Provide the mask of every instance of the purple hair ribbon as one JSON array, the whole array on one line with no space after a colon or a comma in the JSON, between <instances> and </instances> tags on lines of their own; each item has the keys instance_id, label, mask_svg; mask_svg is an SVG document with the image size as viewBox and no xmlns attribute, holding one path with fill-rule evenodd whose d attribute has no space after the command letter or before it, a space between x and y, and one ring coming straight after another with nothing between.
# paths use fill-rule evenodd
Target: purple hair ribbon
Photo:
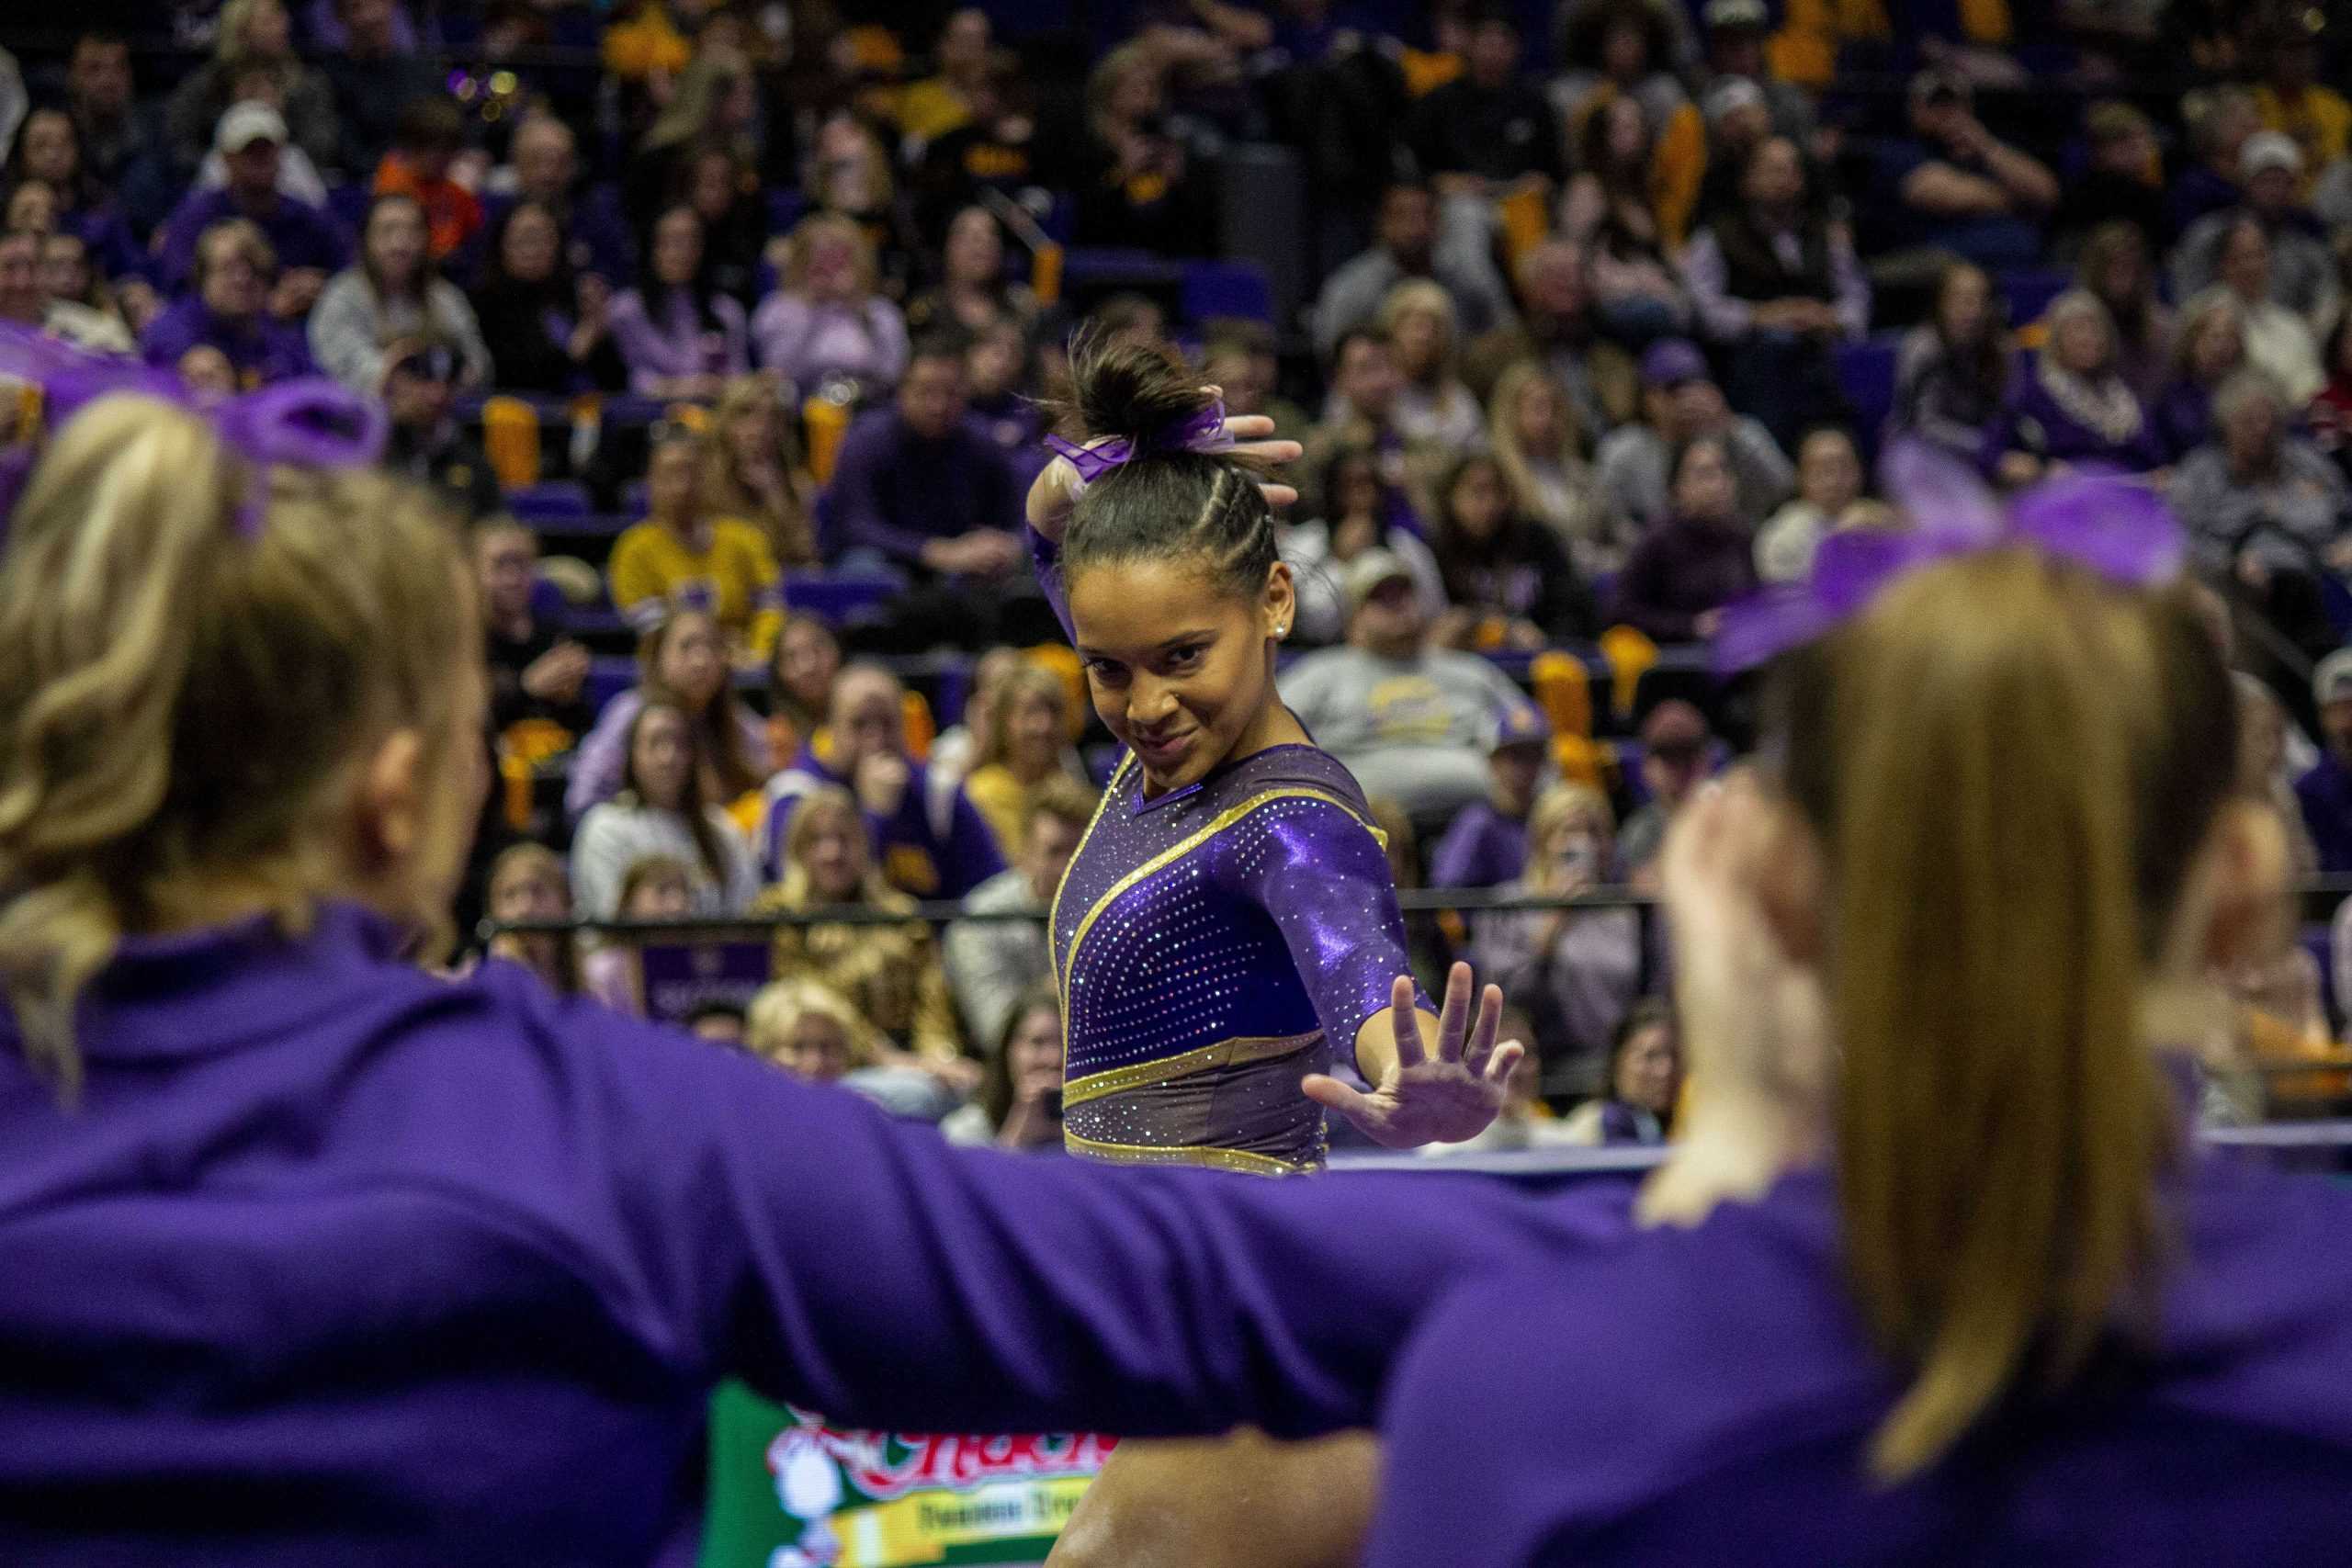
<instances>
[{"instance_id":1,"label":"purple hair ribbon","mask_svg":"<svg viewBox=\"0 0 2352 1568\"><path fill-rule=\"evenodd\" d=\"M2179 573L2187 555L2183 533L2162 498L2143 484L2123 475L2081 473L2037 486L2012 498L2006 509L1967 469L1915 442L1892 449L1881 469L1889 493L1913 520L1912 530L1851 529L1823 538L1806 581L1770 588L1726 606L1713 650L1716 670L1727 674L1755 667L1825 634L1866 609L1890 584L1913 572L1957 558L2022 545L2083 568L2120 587L2148 587L2168 581Z\"/></svg>"},{"instance_id":2,"label":"purple hair ribbon","mask_svg":"<svg viewBox=\"0 0 2352 1568\"><path fill-rule=\"evenodd\" d=\"M1053 434L1045 436L1043 445L1073 465L1082 485L1090 484L1139 455L1182 450L1207 454L1230 449L1237 444L1227 425L1225 407L1219 399L1182 423L1136 442L1118 436L1090 446L1078 445Z\"/></svg>"},{"instance_id":3,"label":"purple hair ribbon","mask_svg":"<svg viewBox=\"0 0 2352 1568\"><path fill-rule=\"evenodd\" d=\"M160 399L209 419L221 441L259 469L281 464L317 468L365 467L379 459L389 434L389 418L381 403L328 378L314 377L282 382L215 403L203 400L176 376L133 360L91 355L21 327L0 326L0 375L40 385L51 429L61 428L86 404L103 396L124 392ZM259 531L266 487L256 483L241 509L235 525L240 535L250 538Z\"/></svg>"}]
</instances>

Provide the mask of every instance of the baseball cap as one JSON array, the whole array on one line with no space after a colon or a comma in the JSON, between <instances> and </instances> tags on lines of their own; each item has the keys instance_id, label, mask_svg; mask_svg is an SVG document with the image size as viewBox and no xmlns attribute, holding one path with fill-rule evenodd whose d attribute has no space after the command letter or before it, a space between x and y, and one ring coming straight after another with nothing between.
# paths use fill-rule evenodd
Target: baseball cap
<instances>
[{"instance_id":1,"label":"baseball cap","mask_svg":"<svg viewBox=\"0 0 2352 1568\"><path fill-rule=\"evenodd\" d=\"M1911 78L1908 87L1908 96L1914 103L1932 101L1939 98L1962 103L1971 102L1973 95L1967 81L1954 73L1938 68L1929 68L1919 72Z\"/></svg>"},{"instance_id":2,"label":"baseball cap","mask_svg":"<svg viewBox=\"0 0 2352 1568\"><path fill-rule=\"evenodd\" d=\"M1709 0L1702 14L1702 25L1711 31L1744 28L1761 29L1769 27L1769 13L1762 0Z\"/></svg>"},{"instance_id":3,"label":"baseball cap","mask_svg":"<svg viewBox=\"0 0 2352 1568\"><path fill-rule=\"evenodd\" d=\"M1402 558L1387 548L1376 547L1362 553L1347 565L1343 581L1343 588L1350 614L1353 615L1385 582L1401 580L1411 582L1411 574Z\"/></svg>"},{"instance_id":4,"label":"baseball cap","mask_svg":"<svg viewBox=\"0 0 2352 1568\"><path fill-rule=\"evenodd\" d=\"M2315 700L2322 705L2352 695L2352 648L2338 649L2321 660L2314 673L2313 687Z\"/></svg>"},{"instance_id":5,"label":"baseball cap","mask_svg":"<svg viewBox=\"0 0 2352 1568\"><path fill-rule=\"evenodd\" d=\"M1649 753L1669 755L1693 753L1705 746L1712 736L1706 719L1697 707L1684 699L1675 698L1659 703L1641 723L1639 733L1644 749Z\"/></svg>"},{"instance_id":6,"label":"baseball cap","mask_svg":"<svg viewBox=\"0 0 2352 1568\"><path fill-rule=\"evenodd\" d=\"M1510 747L1523 745L1547 745L1551 738L1551 730L1543 710L1532 703L1516 702L1503 705L1488 716L1483 728L1484 748L1490 753Z\"/></svg>"},{"instance_id":7,"label":"baseball cap","mask_svg":"<svg viewBox=\"0 0 2352 1568\"><path fill-rule=\"evenodd\" d=\"M224 113L217 127L216 146L223 154L240 152L255 141L265 140L282 146L288 139L287 128L281 115L268 105L256 101L248 100L236 104Z\"/></svg>"},{"instance_id":8,"label":"baseball cap","mask_svg":"<svg viewBox=\"0 0 2352 1568\"><path fill-rule=\"evenodd\" d=\"M1710 124L1718 122L1730 114L1743 108L1764 107L1766 102L1762 90L1752 79L1742 76L1730 76L1718 81L1705 95L1702 106L1704 117Z\"/></svg>"},{"instance_id":9,"label":"baseball cap","mask_svg":"<svg viewBox=\"0 0 2352 1568\"><path fill-rule=\"evenodd\" d=\"M2238 171L2242 179L2249 179L2270 169L2282 169L2300 175L2304 166L2301 152L2293 141L2284 133L2273 130L2263 130L2249 136L2242 146Z\"/></svg>"},{"instance_id":10,"label":"baseball cap","mask_svg":"<svg viewBox=\"0 0 2352 1568\"><path fill-rule=\"evenodd\" d=\"M1641 380L1646 388L1669 388L1691 381L1711 379L1711 374L1704 355L1695 344L1684 338L1666 338L1654 343L1645 351L1640 363Z\"/></svg>"}]
</instances>

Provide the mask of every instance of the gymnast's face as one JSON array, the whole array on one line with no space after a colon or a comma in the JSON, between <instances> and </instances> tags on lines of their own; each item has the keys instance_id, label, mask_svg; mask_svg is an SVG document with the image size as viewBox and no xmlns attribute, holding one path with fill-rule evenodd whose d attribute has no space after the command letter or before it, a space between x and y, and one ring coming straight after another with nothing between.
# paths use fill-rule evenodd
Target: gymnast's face
<instances>
[{"instance_id":1,"label":"gymnast's face","mask_svg":"<svg viewBox=\"0 0 2352 1568\"><path fill-rule=\"evenodd\" d=\"M1272 637L1293 622L1293 584L1287 566L1274 566L1261 592L1249 596L1226 588L1200 561L1141 559L1102 562L1077 575L1069 584L1069 607L1095 709L1118 740L1135 750L1150 795L1195 784L1230 756L1261 750L1280 710L1273 682Z\"/></svg>"}]
</instances>

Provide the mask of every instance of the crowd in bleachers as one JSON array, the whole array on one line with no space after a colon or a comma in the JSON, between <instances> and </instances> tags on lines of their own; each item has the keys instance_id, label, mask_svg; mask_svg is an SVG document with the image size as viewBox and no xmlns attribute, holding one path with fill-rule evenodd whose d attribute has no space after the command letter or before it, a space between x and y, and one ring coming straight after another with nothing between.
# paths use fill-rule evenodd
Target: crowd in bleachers
<instances>
[{"instance_id":1,"label":"crowd in bleachers","mask_svg":"<svg viewBox=\"0 0 2352 1568\"><path fill-rule=\"evenodd\" d=\"M390 464L442 489L475 529L500 769L467 917L638 919L860 908L904 919L780 926L746 1031L754 1049L982 1136L1044 1142L1050 966L1034 925L925 923L916 899L1040 916L1087 820L1107 759L1020 531L1073 331L1176 340L1236 413L1264 413L1306 446L1282 543L1301 581L1286 699L1384 810L1401 883L1561 897L1645 881L1669 816L1745 735L1741 698L1707 679L1703 647L1733 599L1803 574L1830 533L1906 525L1877 460L1906 438L2002 490L2092 465L2124 469L2170 494L2258 709L2278 721L2263 786L2293 807L2311 874L2352 875L2351 596L2352 111L2330 5L1575 0L1539 4L1165 0L1091 8L725 0L158 0L0 33L0 319L173 371L208 398L320 372L385 401ZM1658 931L1622 907L1416 919L1416 954L1474 957L1525 1012L1547 1096L1594 1097L1593 1135L1659 1131ZM637 943L508 935L498 949L625 1009L650 1006ZM2352 982L2351 925L2343 982L2309 956L2285 1010L2319 1035ZM0 412L18 455L39 435L39 412L19 399Z\"/></svg>"}]
</instances>

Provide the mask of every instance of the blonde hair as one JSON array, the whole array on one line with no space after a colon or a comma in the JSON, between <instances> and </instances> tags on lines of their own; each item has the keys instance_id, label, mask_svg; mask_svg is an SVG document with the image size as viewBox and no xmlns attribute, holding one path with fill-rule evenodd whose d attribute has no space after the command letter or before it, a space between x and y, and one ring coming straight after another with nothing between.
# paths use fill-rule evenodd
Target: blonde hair
<instances>
[{"instance_id":1,"label":"blonde hair","mask_svg":"<svg viewBox=\"0 0 2352 1568\"><path fill-rule=\"evenodd\" d=\"M742 376L728 380L707 420L699 489L706 504L717 512L759 522L780 562L787 567L815 565L819 558L810 513L795 483L801 467L797 416L786 408L771 381L757 376ZM777 435L775 456L792 502L788 515L768 512L764 497L756 494L740 479L731 431L736 421L762 409L771 414Z\"/></svg>"},{"instance_id":2,"label":"blonde hair","mask_svg":"<svg viewBox=\"0 0 2352 1568\"><path fill-rule=\"evenodd\" d=\"M562 895L568 913L570 907L570 884L563 858L541 843L526 840L509 846L493 860L486 882L486 901L494 911L501 888L520 877L537 877L550 882ZM573 931L540 934L552 959L553 974L545 976L560 994L571 995L581 991L578 944ZM493 956L511 956L526 963L530 962L518 933L504 933L492 940L490 951Z\"/></svg>"},{"instance_id":3,"label":"blonde hair","mask_svg":"<svg viewBox=\"0 0 2352 1568\"><path fill-rule=\"evenodd\" d=\"M993 696L987 732L978 737L972 763L975 769L993 764L1010 766L1012 711L1023 697L1038 696L1051 703L1056 718L1057 741L1069 731L1069 702L1068 687L1057 674L1023 659L1006 672ZM1047 777L1060 772L1057 766Z\"/></svg>"},{"instance_id":4,"label":"blonde hair","mask_svg":"<svg viewBox=\"0 0 2352 1568\"><path fill-rule=\"evenodd\" d=\"M810 258L817 242L829 234L842 238L853 246L861 292L870 297L877 288L877 264L873 241L859 224L838 212L820 211L801 220L791 231L786 240L786 261L781 287L786 291L800 292L806 288Z\"/></svg>"},{"instance_id":5,"label":"blonde hair","mask_svg":"<svg viewBox=\"0 0 2352 1568\"><path fill-rule=\"evenodd\" d=\"M481 647L470 579L456 528L424 491L370 470L251 472L192 414L145 397L111 396L92 403L66 425L31 479L0 567L0 884L12 893L0 916L0 976L33 1059L56 1073L69 1096L79 1080L71 1021L84 985L110 960L122 935L169 926L202 883L228 877L256 891L284 930L305 930L314 902L339 886L335 820L341 787L374 741L400 728L421 731L428 780L461 763L455 708L462 671ZM447 911L421 907L401 913L420 930L447 942ZM241 537L239 517L258 485L259 531Z\"/></svg>"},{"instance_id":6,"label":"blonde hair","mask_svg":"<svg viewBox=\"0 0 2352 1568\"><path fill-rule=\"evenodd\" d=\"M1607 795L1590 784L1572 781L1555 784L1541 791L1529 811L1525 832L1531 875L1542 870L1537 858L1543 846L1571 821L1580 817L1590 817L1612 840L1617 824Z\"/></svg>"},{"instance_id":7,"label":"blonde hair","mask_svg":"<svg viewBox=\"0 0 2352 1568\"><path fill-rule=\"evenodd\" d=\"M2236 721L2228 677L2186 591L2128 593L2033 552L2010 548L1933 568L1895 584L1867 615L1786 662L1772 693L1789 794L1823 851L1828 888L1822 937L1829 1034L1842 1055L1832 1095L1847 1269L1870 1333L1912 1380L1869 1446L1871 1471L1890 1483L1927 1469L2027 1379L2059 1386L2146 1301L2163 1235L2154 1184L2174 1145L2175 1113L2138 1018L2143 982L2161 953L2198 852L2235 784Z\"/></svg>"},{"instance_id":8,"label":"blonde hair","mask_svg":"<svg viewBox=\"0 0 2352 1568\"><path fill-rule=\"evenodd\" d=\"M265 5L275 4L287 12L289 28L292 20L291 8L281 0L227 0L219 12L215 35L214 58L230 72L241 69L249 63L277 63L252 51L248 47L246 34L254 13Z\"/></svg>"},{"instance_id":9,"label":"blonde hair","mask_svg":"<svg viewBox=\"0 0 2352 1568\"><path fill-rule=\"evenodd\" d=\"M657 881L673 880L691 895L695 880L694 869L687 862L674 855L656 853L639 856L628 863L620 881L615 903L616 913L622 919L631 919L629 907L637 896Z\"/></svg>"},{"instance_id":10,"label":"blonde hair","mask_svg":"<svg viewBox=\"0 0 2352 1568\"><path fill-rule=\"evenodd\" d=\"M882 1042L877 1032L841 991L813 979L797 977L775 980L759 989L745 1010L745 1048L766 1061L779 1062L803 1017L815 1016L831 1021L844 1032L852 1068L869 1066L879 1059Z\"/></svg>"},{"instance_id":11,"label":"blonde hair","mask_svg":"<svg viewBox=\"0 0 2352 1568\"><path fill-rule=\"evenodd\" d=\"M817 819L823 814L844 814L855 829L860 847L859 903L893 910L911 908L912 901L888 885L876 865L870 842L865 838L864 814L849 790L830 784L811 790L800 797L786 829L783 847L783 874L773 901L785 909L807 909L830 901L817 897L805 858L809 840L815 836Z\"/></svg>"},{"instance_id":12,"label":"blonde hair","mask_svg":"<svg viewBox=\"0 0 2352 1568\"><path fill-rule=\"evenodd\" d=\"M671 100L645 133L639 146L641 152L652 152L673 149L705 137L717 109L729 92L751 74L750 62L731 48L700 50L676 78Z\"/></svg>"},{"instance_id":13,"label":"blonde hair","mask_svg":"<svg viewBox=\"0 0 2352 1568\"><path fill-rule=\"evenodd\" d=\"M1455 360L1459 336L1458 315L1450 295L1442 286L1425 278L1407 278L1391 288L1381 302L1375 320L1377 329L1394 344L1398 325L1407 315L1420 313L1435 316L1439 328L1435 379L1441 385L1456 380Z\"/></svg>"}]
</instances>

